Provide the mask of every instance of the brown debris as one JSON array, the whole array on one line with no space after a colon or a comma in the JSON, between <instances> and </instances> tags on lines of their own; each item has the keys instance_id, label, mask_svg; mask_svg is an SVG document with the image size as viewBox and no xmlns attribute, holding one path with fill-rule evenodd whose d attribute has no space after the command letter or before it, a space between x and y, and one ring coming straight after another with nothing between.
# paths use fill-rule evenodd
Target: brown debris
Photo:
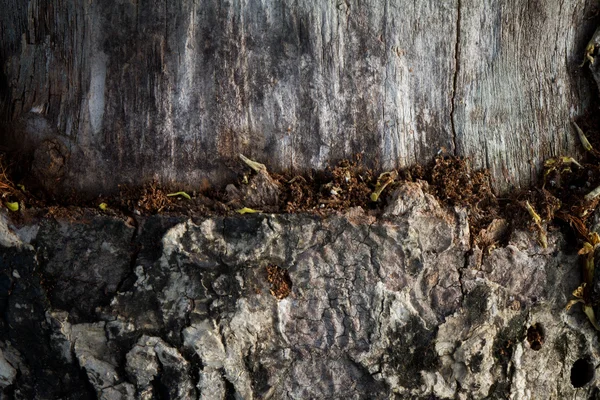
<instances>
[{"instance_id":1,"label":"brown debris","mask_svg":"<svg viewBox=\"0 0 600 400\"><path fill-rule=\"evenodd\" d=\"M213 215L233 215L236 210L248 208L268 213L284 212L289 213L303 212L321 215L334 212L344 212L350 209L362 210L374 217L382 213L395 190L402 182L424 180L428 182L427 190L448 206L464 207L468 213L472 243L488 250L508 239L511 229L528 228L542 237L547 225L557 218L564 221L585 238L588 221L600 200L585 201L583 197L600 184L600 167L598 163L573 162L567 157L558 157L544 164L551 171L545 171L545 188L517 192L506 198L498 198L493 193L488 172L472 169L468 159L453 157L437 157L430 166L416 165L404 170L379 173L365 167L360 154L349 160L345 160L323 171L310 171L304 174L286 175L270 173L265 165L244 157L231 169L239 174L239 179L221 191L206 186L198 187L198 191L188 191L190 199L167 194L185 189L178 187L161 187L156 181L143 186L120 186L119 196L104 196L91 201L80 200L76 194L58 199L50 198L43 193L36 192L42 200L38 200L33 193L26 192L12 181L4 159L0 157L0 196L3 201L20 202L20 210L10 214L25 216L30 208L45 209L47 216L64 218L77 213L77 207L86 208L86 212L108 214L125 218L135 215L149 215L159 213L184 214L194 217ZM542 220L535 224L524 206L527 202ZM596 135L590 135L590 141L597 141ZM108 204L104 210L98 206L102 203Z\"/></svg>"},{"instance_id":2,"label":"brown debris","mask_svg":"<svg viewBox=\"0 0 600 400\"><path fill-rule=\"evenodd\" d=\"M455 157L437 157L430 173L424 175L429 181L434 195L447 204L454 206L460 206L467 208L472 238L476 238L480 231L490 225L494 219L501 217L498 201L492 190L490 181L489 172L482 170L473 170L468 159Z\"/></svg>"},{"instance_id":3,"label":"brown debris","mask_svg":"<svg viewBox=\"0 0 600 400\"><path fill-rule=\"evenodd\" d=\"M491 221L489 225L485 228L480 230L478 234L475 236L474 243L482 249L490 249L496 246L500 242L504 239L509 231L509 224L506 219L499 218Z\"/></svg>"},{"instance_id":4,"label":"brown debris","mask_svg":"<svg viewBox=\"0 0 600 400\"><path fill-rule=\"evenodd\" d=\"M304 212L321 214L335 212L344 212L350 209L362 209L375 216L381 213L394 190L404 181L429 180L428 190L449 206L467 207L471 228L472 238L484 247L493 246L498 240L497 236L505 237L507 235L494 233L493 220L501 218L500 208L489 184L488 174L483 171L473 171L466 159L451 157L437 158L431 167L417 165L403 171L393 171L377 174L364 166L360 154L352 160L345 160L323 171L291 176L269 173L265 165L245 158L239 164L244 167L238 170L240 178L237 183L227 185L225 192L206 190L204 194L192 191L190 200L179 196L168 197L169 193L182 190L176 187L164 188L154 181L142 187L120 186L120 194L115 197L103 197L87 202L79 200L75 194L58 204L54 199L34 203L33 195L19 198L38 207L47 209L47 216L64 218L75 212L73 206L87 207L87 212L108 214L116 216L149 215L160 213L188 214L193 217L212 215L232 215L237 210L249 208L267 212ZM4 185L11 193L15 193L15 186L5 173ZM551 214L556 207L548 205L547 209ZM377 200L373 202L373 194L378 192ZM107 207L99 208L100 203L106 203ZM526 214L522 218L528 220Z\"/></svg>"},{"instance_id":5,"label":"brown debris","mask_svg":"<svg viewBox=\"0 0 600 400\"><path fill-rule=\"evenodd\" d=\"M165 211L170 210L174 200L166 195L168 192L159 188L157 182L153 182L139 190L131 189L125 186L120 186L120 202L131 210L136 210L141 213L148 214L153 214Z\"/></svg>"},{"instance_id":6,"label":"brown debris","mask_svg":"<svg viewBox=\"0 0 600 400\"><path fill-rule=\"evenodd\" d=\"M264 174L260 172L253 175L248 179L248 183L242 183L236 186L232 184L227 185L226 189L228 204L232 209L239 209L245 207L254 208L258 208L274 212L278 211L279 201L280 194L282 190L280 184L275 180L265 170Z\"/></svg>"},{"instance_id":7,"label":"brown debris","mask_svg":"<svg viewBox=\"0 0 600 400\"><path fill-rule=\"evenodd\" d=\"M587 240L589 234L589 230L581 219L566 212L559 212L556 217L568 223L573 230L577 232L582 240Z\"/></svg>"},{"instance_id":8,"label":"brown debris","mask_svg":"<svg viewBox=\"0 0 600 400\"><path fill-rule=\"evenodd\" d=\"M362 165L361 155L357 155L354 159L341 161L337 166L328 168L322 173L313 173L303 176L296 176L286 181L284 197L282 202L285 212L309 212L329 210L334 210L338 211L360 206L366 209L371 207L370 197L376 183L372 171Z\"/></svg>"},{"instance_id":9,"label":"brown debris","mask_svg":"<svg viewBox=\"0 0 600 400\"><path fill-rule=\"evenodd\" d=\"M77 207L69 207L51 206L44 210L46 211L44 217L49 218L59 219L66 220L70 222L74 222L78 220L83 217L84 213L84 209Z\"/></svg>"},{"instance_id":10,"label":"brown debris","mask_svg":"<svg viewBox=\"0 0 600 400\"><path fill-rule=\"evenodd\" d=\"M540 324L533 324L528 328L527 333L527 340L533 350L536 351L540 350L545 340L544 330Z\"/></svg>"},{"instance_id":11,"label":"brown debris","mask_svg":"<svg viewBox=\"0 0 600 400\"><path fill-rule=\"evenodd\" d=\"M10 179L8 175L8 167L5 160L4 156L0 154L0 197L3 201L9 197L14 195L19 191L14 184Z\"/></svg>"},{"instance_id":12,"label":"brown debris","mask_svg":"<svg viewBox=\"0 0 600 400\"><path fill-rule=\"evenodd\" d=\"M481 202L494 198L491 188L489 177L489 173L485 171L473 171L467 159L452 157L437 157L431 172L431 183L435 188L436 193L440 199L462 206L470 205L474 205L478 206Z\"/></svg>"},{"instance_id":13,"label":"brown debris","mask_svg":"<svg viewBox=\"0 0 600 400\"><path fill-rule=\"evenodd\" d=\"M267 281L271 284L270 292L273 296L279 300L283 299L289 296L291 292L292 288L292 283L291 279L287 270L283 269L278 266L274 265L269 265L266 267L267 275Z\"/></svg>"},{"instance_id":14,"label":"brown debris","mask_svg":"<svg viewBox=\"0 0 600 400\"><path fill-rule=\"evenodd\" d=\"M12 209L13 213L12 214L16 213L24 207L24 187L16 185L9 177L9 169L4 156L0 153L0 209L3 208Z\"/></svg>"}]
</instances>

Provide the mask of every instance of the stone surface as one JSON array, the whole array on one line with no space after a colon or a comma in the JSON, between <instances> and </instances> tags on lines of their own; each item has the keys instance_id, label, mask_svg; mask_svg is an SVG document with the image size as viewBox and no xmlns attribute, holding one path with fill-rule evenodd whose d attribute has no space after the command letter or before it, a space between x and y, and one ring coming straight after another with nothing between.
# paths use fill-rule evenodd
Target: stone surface
<instances>
[{"instance_id":1,"label":"stone surface","mask_svg":"<svg viewBox=\"0 0 600 400\"><path fill-rule=\"evenodd\" d=\"M460 156L472 156L476 167L490 167L496 189L525 185L536 179L544 159L559 155L576 156L580 147L568 121L589 109L595 93L586 69L579 68L586 45L597 26L597 1L519 0L324 1L320 0L204 1L77 1L3 0L0 29L0 139L2 146L15 147L33 157L33 172L48 190L96 194L117 190L118 183L139 184L155 179L184 191L230 183L231 172L225 167L241 153L266 164L271 171L322 169L330 163L361 152L372 166L385 169L428 162L441 150Z\"/></svg>"},{"instance_id":2,"label":"stone surface","mask_svg":"<svg viewBox=\"0 0 600 400\"><path fill-rule=\"evenodd\" d=\"M424 190L425 183L406 183L394 194L382 216L377 218L359 209L329 216L261 214L188 220L158 216L140 219L136 235L119 218L98 216L80 221L43 221L27 225L1 220L0 279L0 385L6 398L201 399L389 398L448 399L516 398L575 399L597 398L598 335L578 306L567 312L565 306L581 279L577 253L557 230L549 233L547 249L540 247L533 233L517 231L512 234L507 245L488 250L471 247L465 209L446 209ZM289 296L277 300L266 267L275 265L284 271L292 282ZM57 283L47 277L58 277L63 280L60 295L53 290ZM76 279L73 270L89 278Z\"/></svg>"}]
</instances>

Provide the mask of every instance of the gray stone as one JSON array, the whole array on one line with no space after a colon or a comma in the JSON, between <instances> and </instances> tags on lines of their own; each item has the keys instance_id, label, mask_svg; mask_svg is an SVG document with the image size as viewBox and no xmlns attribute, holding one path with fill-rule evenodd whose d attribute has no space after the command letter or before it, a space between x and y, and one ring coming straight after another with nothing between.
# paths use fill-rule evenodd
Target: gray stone
<instances>
[{"instance_id":1,"label":"gray stone","mask_svg":"<svg viewBox=\"0 0 600 400\"><path fill-rule=\"evenodd\" d=\"M116 218L92 217L88 221L85 217L80 220L72 222L47 220L42 222L36 236L37 255L44 275L44 279L52 288L48 294L54 304L60 304L60 308L70 312L71 317L87 318L95 312L96 307L116 292L119 284L130 271L131 239L135 230L126 224L124 220ZM72 281L77 281L78 285L72 286Z\"/></svg>"},{"instance_id":2,"label":"gray stone","mask_svg":"<svg viewBox=\"0 0 600 400\"><path fill-rule=\"evenodd\" d=\"M13 384L16 378L17 372L16 368L10 363L9 359L2 349L0 349L0 388L5 388L8 386ZM0 347L6 347L4 345Z\"/></svg>"},{"instance_id":3,"label":"gray stone","mask_svg":"<svg viewBox=\"0 0 600 400\"><path fill-rule=\"evenodd\" d=\"M155 392L153 385L155 380L160 373L166 392L168 392L169 398L186 399L196 398L195 389L189 378L189 362L174 348L169 346L160 338L143 335L132 349L127 353L125 370L134 383L137 393L142 393L150 398L161 396Z\"/></svg>"},{"instance_id":4,"label":"gray stone","mask_svg":"<svg viewBox=\"0 0 600 400\"><path fill-rule=\"evenodd\" d=\"M34 250L5 247L4 256L21 277L6 276L23 287L9 296L14 304L7 312L12 325L2 325L4 337L23 337L1 351L11 368L2 369L5 389L42 398L32 381L46 373L31 361L30 343L45 344L39 355L59 373L73 370L65 387L89 391L83 396L111 399L201 398L206 399L244 398L452 398L587 399L597 395L598 335L578 306L564 310L573 290L580 284L579 258L559 231L548 232L548 248L541 248L534 233L513 231L507 245L484 250L471 246L466 210L445 207L426 192L425 183L407 183L399 187L379 219L357 208L330 216L260 214L231 217L214 217L176 223L142 221L132 262L128 256L131 232L110 217L98 217L88 226L63 221L51 231L56 242L76 237L106 255L93 259L100 281L114 282L109 274L124 254L128 268L98 302L85 321L77 309L34 282L68 258L63 251L46 251L48 224L42 222ZM273 287L273 266L292 283L287 287ZM63 290L78 293L88 282L67 279ZM32 319L44 328L35 333L24 329ZM33 299L41 299L47 307L38 307Z\"/></svg>"}]
</instances>

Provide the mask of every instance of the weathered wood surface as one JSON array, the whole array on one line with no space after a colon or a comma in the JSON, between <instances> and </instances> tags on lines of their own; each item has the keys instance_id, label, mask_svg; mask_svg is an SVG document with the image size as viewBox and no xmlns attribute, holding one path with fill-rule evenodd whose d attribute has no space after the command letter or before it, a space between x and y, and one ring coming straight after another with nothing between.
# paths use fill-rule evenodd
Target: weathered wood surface
<instances>
[{"instance_id":1,"label":"weathered wood surface","mask_svg":"<svg viewBox=\"0 0 600 400\"><path fill-rule=\"evenodd\" d=\"M373 167L388 169L428 161L442 148L451 154L471 156L477 166L491 168L497 189L530 184L547 156L578 153L576 139L569 126L569 119L584 112L593 94L590 75L579 67L586 44L595 29L595 1L467 0L441 1L274 0L254 1L84 1L0 0L3 12L0 16L0 86L1 138L5 146L18 145L30 151L38 149L33 166L53 189L67 188L94 193L115 189L118 183L141 183L153 179L191 189L224 182L230 173L227 165L240 152L267 164L271 170L322 168L332 161L361 152Z\"/></svg>"}]
</instances>

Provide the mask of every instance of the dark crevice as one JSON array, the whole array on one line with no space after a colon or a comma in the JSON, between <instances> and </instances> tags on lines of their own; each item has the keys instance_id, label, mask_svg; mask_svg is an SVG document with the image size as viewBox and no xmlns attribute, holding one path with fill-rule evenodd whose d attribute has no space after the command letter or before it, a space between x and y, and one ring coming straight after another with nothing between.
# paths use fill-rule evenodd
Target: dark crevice
<instances>
[{"instance_id":1,"label":"dark crevice","mask_svg":"<svg viewBox=\"0 0 600 400\"><path fill-rule=\"evenodd\" d=\"M132 248L131 253L129 265L129 271L124 275L122 280L119 283L116 288L115 294L126 291L131 288L134 284L136 280L135 269L137 265L137 260L143 246L137 241L139 226L138 221L134 218L131 219L134 221L134 231L132 235L130 243Z\"/></svg>"},{"instance_id":2,"label":"dark crevice","mask_svg":"<svg viewBox=\"0 0 600 400\"><path fill-rule=\"evenodd\" d=\"M457 268L457 270L459 277L459 286L461 291L462 297L461 304L464 299L465 299L467 294L466 290L464 286L464 272L469 270L470 257L474 256L473 248L463 253L464 257L464 263L462 268Z\"/></svg>"},{"instance_id":3,"label":"dark crevice","mask_svg":"<svg viewBox=\"0 0 600 400\"><path fill-rule=\"evenodd\" d=\"M457 0L457 10L456 27L455 48L454 53L455 65L453 77L453 84L451 101L450 108L450 120L452 132L453 150L455 157L458 153L457 144L457 133L455 123L456 96L457 90L458 74L460 66L460 50L461 28L461 0Z\"/></svg>"},{"instance_id":4,"label":"dark crevice","mask_svg":"<svg viewBox=\"0 0 600 400\"><path fill-rule=\"evenodd\" d=\"M8 386L7 386L2 393L3 397L2 398L10 399L14 399L15 397L16 385L12 384Z\"/></svg>"},{"instance_id":5,"label":"dark crevice","mask_svg":"<svg viewBox=\"0 0 600 400\"><path fill-rule=\"evenodd\" d=\"M156 361L158 365L158 371L151 383L152 388L156 399L161 400L170 400L171 398L169 388L165 382L163 382L163 371L164 367L159 357L155 357ZM173 382L168 382L171 384Z\"/></svg>"},{"instance_id":6,"label":"dark crevice","mask_svg":"<svg viewBox=\"0 0 600 400\"><path fill-rule=\"evenodd\" d=\"M355 367L356 371L360 375L354 377L355 381L362 389L371 394L373 398L384 397L384 393L390 393L392 389L388 382L377 380L372 372L362 363L349 356L346 358L349 364Z\"/></svg>"},{"instance_id":7,"label":"dark crevice","mask_svg":"<svg viewBox=\"0 0 600 400\"><path fill-rule=\"evenodd\" d=\"M96 400L98 396L95 388L91 382L85 368L81 366L74 350L74 343L71 349L71 356L73 361L75 365L79 370L79 378L83 384L84 388L87 390L88 398Z\"/></svg>"},{"instance_id":8,"label":"dark crevice","mask_svg":"<svg viewBox=\"0 0 600 400\"><path fill-rule=\"evenodd\" d=\"M224 370L222 373L225 389L225 400L236 400L236 390L234 384L228 379L226 374Z\"/></svg>"},{"instance_id":9,"label":"dark crevice","mask_svg":"<svg viewBox=\"0 0 600 400\"><path fill-rule=\"evenodd\" d=\"M85 368L81 368L80 377L82 381L84 384L85 389L87 389L89 397L88 398L92 400L97 400L98 398L97 393L94 387L90 381L86 371L85 372Z\"/></svg>"},{"instance_id":10,"label":"dark crevice","mask_svg":"<svg viewBox=\"0 0 600 400\"><path fill-rule=\"evenodd\" d=\"M135 386L135 381L131 379L126 370L127 360L127 354L135 345L138 341L141 334L130 337L116 336L111 340L110 328L105 324L104 330L105 332L106 342L108 347L112 353L114 358L117 362L114 366L116 374L119 378L119 383L129 383Z\"/></svg>"},{"instance_id":11,"label":"dark crevice","mask_svg":"<svg viewBox=\"0 0 600 400\"><path fill-rule=\"evenodd\" d=\"M188 349L184 347L178 349L180 353L189 363L190 369L189 367L188 375L191 381L194 385L194 390L195 398L199 398L200 395L198 387L196 386L200 381L200 373L204 368L202 361L196 352Z\"/></svg>"}]
</instances>

